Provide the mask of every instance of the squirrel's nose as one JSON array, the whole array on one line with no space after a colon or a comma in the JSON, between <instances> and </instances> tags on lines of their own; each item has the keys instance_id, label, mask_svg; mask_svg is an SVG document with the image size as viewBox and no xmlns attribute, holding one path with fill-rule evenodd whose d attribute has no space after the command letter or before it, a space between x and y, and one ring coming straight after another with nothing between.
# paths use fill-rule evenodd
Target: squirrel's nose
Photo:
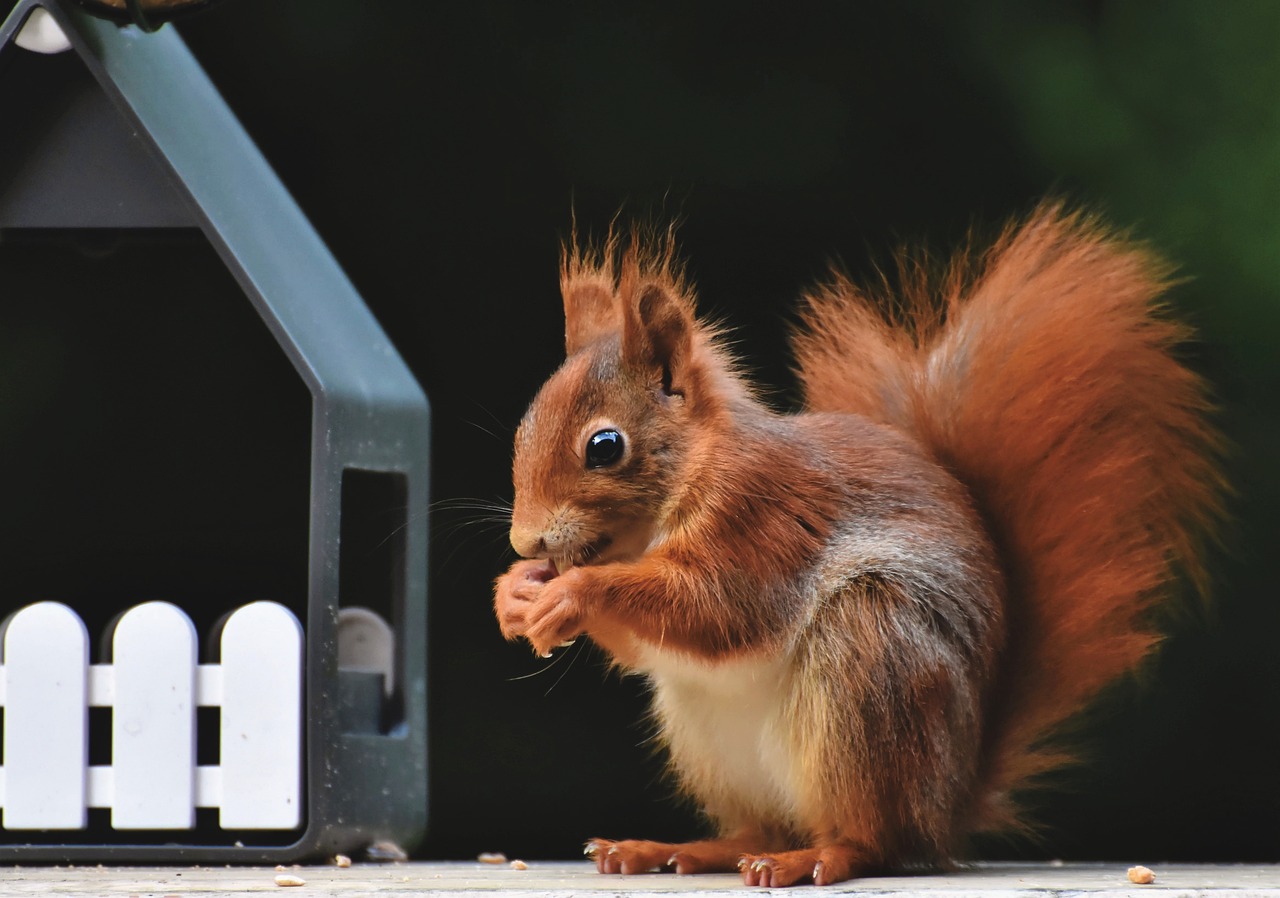
<instances>
[{"instance_id":1,"label":"squirrel's nose","mask_svg":"<svg viewBox=\"0 0 1280 898\"><path fill-rule=\"evenodd\" d=\"M536 557L546 552L545 541L540 531L528 526L513 523L510 533L510 543L520 556L528 558Z\"/></svg>"}]
</instances>

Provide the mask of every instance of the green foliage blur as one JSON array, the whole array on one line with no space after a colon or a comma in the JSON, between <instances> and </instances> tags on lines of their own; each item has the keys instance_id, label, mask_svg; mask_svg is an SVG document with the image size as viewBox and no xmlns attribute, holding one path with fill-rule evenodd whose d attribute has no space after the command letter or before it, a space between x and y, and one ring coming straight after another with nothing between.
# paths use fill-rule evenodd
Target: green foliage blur
<instances>
[{"instance_id":1,"label":"green foliage blur","mask_svg":"<svg viewBox=\"0 0 1280 898\"><path fill-rule=\"evenodd\" d=\"M1037 5L995 2L976 6L968 21L972 42L969 51L1001 90L1027 149L1050 168L1101 198L1116 221L1137 223L1141 233L1174 256L1194 281L1178 298L1195 312L1207 342L1233 346L1233 363L1250 380L1277 376L1269 339L1280 329L1280 217L1275 213L1280 184L1280 8L1269 2L1235 2L1218 5L1175 1L1100 3L1091 16L1064 14L1049 23L1037 23Z\"/></svg>"}]
</instances>

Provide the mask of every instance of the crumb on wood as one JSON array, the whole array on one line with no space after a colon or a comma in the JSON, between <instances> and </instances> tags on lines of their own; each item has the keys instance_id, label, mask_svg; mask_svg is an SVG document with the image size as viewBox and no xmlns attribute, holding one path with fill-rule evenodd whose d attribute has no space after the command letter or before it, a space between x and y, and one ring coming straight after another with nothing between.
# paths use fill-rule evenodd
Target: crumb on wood
<instances>
[{"instance_id":1,"label":"crumb on wood","mask_svg":"<svg viewBox=\"0 0 1280 898\"><path fill-rule=\"evenodd\" d=\"M486 864L506 864L508 860L504 853L498 852L482 852L477 857L478 862Z\"/></svg>"},{"instance_id":2,"label":"crumb on wood","mask_svg":"<svg viewBox=\"0 0 1280 898\"><path fill-rule=\"evenodd\" d=\"M349 868L352 864L352 859L345 855L339 854L334 856L333 861L334 865L340 868Z\"/></svg>"},{"instance_id":3,"label":"crumb on wood","mask_svg":"<svg viewBox=\"0 0 1280 898\"><path fill-rule=\"evenodd\" d=\"M518 859L510 861L510 867L515 870L523 871L528 869L528 864L522 860Z\"/></svg>"},{"instance_id":4,"label":"crumb on wood","mask_svg":"<svg viewBox=\"0 0 1280 898\"><path fill-rule=\"evenodd\" d=\"M1139 865L1129 868L1127 875L1130 881L1136 884L1150 884L1154 882L1156 878L1155 873L1150 869L1144 866Z\"/></svg>"},{"instance_id":5,"label":"crumb on wood","mask_svg":"<svg viewBox=\"0 0 1280 898\"><path fill-rule=\"evenodd\" d=\"M305 885L305 880L299 876L292 874L280 874L274 877L275 885L283 887L296 887Z\"/></svg>"}]
</instances>

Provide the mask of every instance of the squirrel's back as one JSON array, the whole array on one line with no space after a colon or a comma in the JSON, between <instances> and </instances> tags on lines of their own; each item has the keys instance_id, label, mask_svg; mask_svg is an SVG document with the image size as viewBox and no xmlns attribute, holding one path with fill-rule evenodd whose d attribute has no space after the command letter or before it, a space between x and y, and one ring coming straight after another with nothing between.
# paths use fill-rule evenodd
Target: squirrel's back
<instances>
[{"instance_id":1,"label":"squirrel's back","mask_svg":"<svg viewBox=\"0 0 1280 898\"><path fill-rule=\"evenodd\" d=\"M1179 572L1202 590L1201 537L1222 509L1218 435L1209 423L1205 386L1173 353L1189 331L1163 315L1158 301L1167 284L1168 269L1147 250L1108 231L1089 217L1049 203L1006 232L986 253L960 255L939 279L911 259L900 260L901 290L893 305L862 293L842 277L808 295L803 329L796 339L799 374L810 410L855 412L911 433L970 490L998 548L1009 591L1008 644L999 662L998 690L989 700L979 785L964 827L968 831L1006 829L1020 824L1008 795L1066 759L1045 740L1110 682L1139 665L1158 639L1145 618Z\"/></svg>"}]
</instances>

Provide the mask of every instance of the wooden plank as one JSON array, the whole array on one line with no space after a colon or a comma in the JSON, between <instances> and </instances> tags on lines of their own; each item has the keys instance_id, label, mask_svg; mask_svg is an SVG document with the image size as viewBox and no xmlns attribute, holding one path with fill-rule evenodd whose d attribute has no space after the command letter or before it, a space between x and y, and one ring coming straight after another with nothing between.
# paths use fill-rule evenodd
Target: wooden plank
<instances>
[{"instance_id":1,"label":"wooden plank","mask_svg":"<svg viewBox=\"0 0 1280 898\"><path fill-rule=\"evenodd\" d=\"M596 874L593 866L579 862L529 861L527 871L468 862L435 862L386 865L360 864L344 869L328 866L307 866L286 871L306 881L303 887L292 889L275 885L275 871L269 867L12 868L0 880L0 898L47 894L70 895L196 895L247 898L267 893L314 898L394 895L398 898L473 898L478 892L491 898L573 898L584 895L704 898L709 892L727 898L758 898L771 892L744 888L738 876L727 874L685 876L654 874L623 877ZM858 895L870 898L1040 898L1059 895L1131 898L1140 894L1194 895L1198 898L1280 898L1280 865L1152 865L1158 877L1154 886L1135 886L1126 879L1127 863L1049 865L1041 864L981 864L948 874L866 878L822 888L822 896ZM794 894L817 894L808 889Z\"/></svg>"}]
</instances>

